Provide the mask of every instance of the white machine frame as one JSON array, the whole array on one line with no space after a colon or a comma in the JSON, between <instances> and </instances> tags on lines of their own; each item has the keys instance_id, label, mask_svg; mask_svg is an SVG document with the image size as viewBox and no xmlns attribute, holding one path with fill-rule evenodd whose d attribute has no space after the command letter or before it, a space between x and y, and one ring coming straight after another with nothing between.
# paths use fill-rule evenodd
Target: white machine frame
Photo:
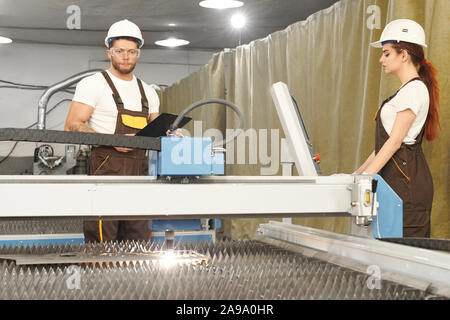
<instances>
[{"instance_id":1,"label":"white machine frame","mask_svg":"<svg viewBox=\"0 0 450 320\"><path fill-rule=\"evenodd\" d=\"M286 136L286 140L292 157L293 157L296 167L300 176L316 176L318 175L311 155L308 146L306 138L298 118L296 108L293 103L292 98L287 85L281 82L276 82L271 89L272 97L284 131Z\"/></svg>"},{"instance_id":2,"label":"white machine frame","mask_svg":"<svg viewBox=\"0 0 450 320\"><path fill-rule=\"evenodd\" d=\"M0 193L4 199L1 217L5 218L16 217L67 217L75 216L95 219L100 218L159 218L236 217L266 216L271 217L300 216L331 216L370 215L370 207L361 206L360 211L350 204L354 202L362 202L364 194L360 192L361 200L353 199L351 190L355 185L364 189L370 187L370 177L355 184L356 177L350 175L342 176L318 177L243 177L236 176L210 177L201 178L195 183L162 183L153 177L141 176L132 177L112 176L0 176Z\"/></svg>"}]
</instances>

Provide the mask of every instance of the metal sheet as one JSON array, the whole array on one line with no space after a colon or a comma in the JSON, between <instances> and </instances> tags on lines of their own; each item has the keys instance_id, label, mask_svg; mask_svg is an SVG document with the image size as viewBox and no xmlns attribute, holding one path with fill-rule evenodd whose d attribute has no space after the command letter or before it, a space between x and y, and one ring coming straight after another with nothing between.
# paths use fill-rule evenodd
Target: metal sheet
<instances>
[{"instance_id":1,"label":"metal sheet","mask_svg":"<svg viewBox=\"0 0 450 320\"><path fill-rule=\"evenodd\" d=\"M71 252L40 254L22 254L0 255L0 260L7 260L14 261L16 265L40 265L63 264L98 264L115 262L146 261L163 261L167 256L168 251L138 252L79 252L71 251ZM193 251L177 251L173 250L171 253L178 263L205 263L209 259L204 255L202 255Z\"/></svg>"}]
</instances>

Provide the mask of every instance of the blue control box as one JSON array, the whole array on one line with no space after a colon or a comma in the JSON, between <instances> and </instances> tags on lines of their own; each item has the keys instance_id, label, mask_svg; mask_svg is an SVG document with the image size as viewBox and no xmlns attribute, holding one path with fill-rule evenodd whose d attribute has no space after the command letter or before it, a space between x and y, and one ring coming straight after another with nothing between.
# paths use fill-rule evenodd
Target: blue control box
<instances>
[{"instance_id":1,"label":"blue control box","mask_svg":"<svg viewBox=\"0 0 450 320\"><path fill-rule=\"evenodd\" d=\"M403 201L386 182L380 175L371 175L374 179L378 180L377 185L377 200L379 204L378 215L373 217L373 238L401 238L403 235Z\"/></svg>"},{"instance_id":2,"label":"blue control box","mask_svg":"<svg viewBox=\"0 0 450 320\"><path fill-rule=\"evenodd\" d=\"M212 142L211 138L195 137L171 137L161 137L161 150L157 156L157 174L161 176L191 176L214 175L224 175L224 153L213 153L212 148Z\"/></svg>"}]
</instances>

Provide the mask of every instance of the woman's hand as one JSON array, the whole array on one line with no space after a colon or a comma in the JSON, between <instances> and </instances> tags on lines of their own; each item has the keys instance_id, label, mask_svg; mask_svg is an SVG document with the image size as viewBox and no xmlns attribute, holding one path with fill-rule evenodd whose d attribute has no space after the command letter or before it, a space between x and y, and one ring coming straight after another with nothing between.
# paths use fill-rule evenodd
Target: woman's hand
<instances>
[{"instance_id":1,"label":"woman's hand","mask_svg":"<svg viewBox=\"0 0 450 320\"><path fill-rule=\"evenodd\" d=\"M181 128L177 128L175 132L173 133L172 134L170 130L168 130L166 131L166 135L168 136L170 135L178 137L184 137L182 133L182 129Z\"/></svg>"}]
</instances>

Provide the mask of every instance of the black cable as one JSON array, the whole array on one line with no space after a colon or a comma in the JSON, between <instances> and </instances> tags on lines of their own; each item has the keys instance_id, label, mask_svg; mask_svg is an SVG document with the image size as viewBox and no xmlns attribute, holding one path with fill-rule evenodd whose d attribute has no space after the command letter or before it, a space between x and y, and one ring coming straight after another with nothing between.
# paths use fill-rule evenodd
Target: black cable
<instances>
[{"instance_id":1,"label":"black cable","mask_svg":"<svg viewBox=\"0 0 450 320\"><path fill-rule=\"evenodd\" d=\"M15 149L17 145L19 142L20 141L16 141L9 153L2 159L0 160L0 164L4 162L8 157L9 159L9 157Z\"/></svg>"},{"instance_id":2,"label":"black cable","mask_svg":"<svg viewBox=\"0 0 450 320\"><path fill-rule=\"evenodd\" d=\"M45 88L48 86L40 85L33 85L18 83L10 81L4 80L0 80L0 83L4 83L16 86L24 87L41 88Z\"/></svg>"},{"instance_id":3,"label":"black cable","mask_svg":"<svg viewBox=\"0 0 450 320\"><path fill-rule=\"evenodd\" d=\"M47 87L24 87L12 85L1 85L0 88L9 88L13 89L28 90L42 90L46 88Z\"/></svg>"},{"instance_id":4,"label":"black cable","mask_svg":"<svg viewBox=\"0 0 450 320\"><path fill-rule=\"evenodd\" d=\"M9 157L13 152L17 146L17 145L19 142L20 141L16 141L13 146L9 152L4 158L0 160L0 164L2 164L5 160L9 158ZM46 112L47 115L55 109L63 102L68 101L73 101L70 99L63 99L60 101L51 108ZM36 122L31 125L25 128L29 129L37 124L37 122Z\"/></svg>"},{"instance_id":5,"label":"black cable","mask_svg":"<svg viewBox=\"0 0 450 320\"><path fill-rule=\"evenodd\" d=\"M225 145L231 141L237 138L238 135L243 132L244 124L244 119L242 114L240 110L237 106L230 102L222 99L205 99L207 100L202 100L194 103L189 106L181 112L172 124L169 131L173 132L177 129L179 124L185 115L198 107L206 105L216 104L220 104L231 108L237 115L239 120L239 124L238 128L231 137L228 138L219 142L214 143L213 147Z\"/></svg>"},{"instance_id":6,"label":"black cable","mask_svg":"<svg viewBox=\"0 0 450 320\"><path fill-rule=\"evenodd\" d=\"M39 85L34 85L18 83L0 79L0 83L5 83L11 85L12 85L15 87L23 87L32 89L46 89L50 87L51 86ZM72 87L68 87L71 89L74 89L73 85Z\"/></svg>"},{"instance_id":7,"label":"black cable","mask_svg":"<svg viewBox=\"0 0 450 320\"><path fill-rule=\"evenodd\" d=\"M17 89L22 90L41 90L46 89L46 87L42 88L25 88L13 86L0 86L0 89L3 88ZM68 89L64 89L60 90L60 92L71 93L69 94L74 94L75 92L74 90L70 90L70 88L66 88Z\"/></svg>"},{"instance_id":8,"label":"black cable","mask_svg":"<svg viewBox=\"0 0 450 320\"><path fill-rule=\"evenodd\" d=\"M66 101L73 101L70 99L65 98L67 99L62 99L46 112L46 116L47 115L55 109L62 103ZM37 122L36 122L31 125L26 128L29 129L37 124Z\"/></svg>"}]
</instances>

